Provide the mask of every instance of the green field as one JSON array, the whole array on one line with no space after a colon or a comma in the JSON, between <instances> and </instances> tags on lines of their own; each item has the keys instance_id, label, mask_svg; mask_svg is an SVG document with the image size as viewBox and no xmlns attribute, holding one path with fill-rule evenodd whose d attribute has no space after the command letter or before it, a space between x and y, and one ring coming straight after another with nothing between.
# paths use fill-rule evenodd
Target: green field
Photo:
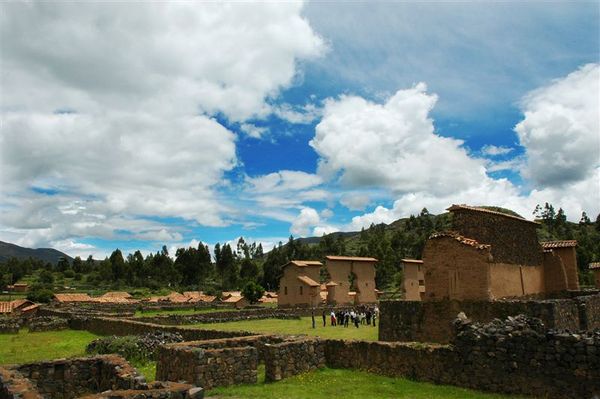
<instances>
[{"instance_id":1,"label":"green field","mask_svg":"<svg viewBox=\"0 0 600 399\"><path fill-rule=\"evenodd\" d=\"M0 334L0 364L6 364L21 363L70 357L85 356L85 349L88 343L100 336L85 331L75 330L68 330L44 332L37 332L31 333L26 330L22 330L19 334Z\"/></svg>"},{"instance_id":2,"label":"green field","mask_svg":"<svg viewBox=\"0 0 600 399\"><path fill-rule=\"evenodd\" d=\"M85 331L77 330L67 330L44 332L36 332L32 333L22 329L19 334L0 334L0 365L9 364L16 364L39 361L86 356L85 349L90 342L100 336ZM156 371L156 362L140 363L133 362L133 365L150 381L154 380Z\"/></svg>"},{"instance_id":3,"label":"green field","mask_svg":"<svg viewBox=\"0 0 600 399\"><path fill-rule=\"evenodd\" d=\"M462 398L501 399L510 397L501 395L485 394L460 388L413 382L405 379L385 377L359 371L335 369L324 369L289 378L277 383L264 384L264 366L259 366L259 384L217 388L208 392L209 397L220 398L252 399L257 398L295 398L299 399L312 398L342 397L346 399L363 398L379 399L388 398L430 398L455 399ZM85 331L71 330L31 333L24 330L17 334L0 334L0 364L21 363L62 358L85 356L85 348L97 335ZM347 334L355 338L362 334L361 339L375 339L376 328L368 327L353 328L333 327L310 329L310 318L304 318L300 321L290 320L264 320L240 322L243 329L257 331L253 326L262 325L261 330L279 330L284 329L290 333L296 333L307 328L315 333L336 337ZM154 379L156 370L156 362L151 362L144 364L132 364L150 381ZM211 325L217 327L224 324Z\"/></svg>"},{"instance_id":4,"label":"green field","mask_svg":"<svg viewBox=\"0 0 600 399\"><path fill-rule=\"evenodd\" d=\"M164 310L136 311L135 317L151 317L156 316L179 315L187 315L200 314L220 312L234 312L238 310L234 308L207 308L203 309L201 308L199 309L184 309Z\"/></svg>"},{"instance_id":5,"label":"green field","mask_svg":"<svg viewBox=\"0 0 600 399\"><path fill-rule=\"evenodd\" d=\"M359 399L434 399L499 399L518 398L513 396L483 393L476 391L455 387L416 382L401 378L386 377L360 371L327 368L288 378L275 383L264 383L264 378L257 384L215 388L207 393L208 398L221 399L229 398L242 399L286 399L290 398L299 399L330 398Z\"/></svg>"},{"instance_id":6,"label":"green field","mask_svg":"<svg viewBox=\"0 0 600 399\"><path fill-rule=\"evenodd\" d=\"M238 321L221 323L200 323L182 326L186 328L191 328L208 329L226 331L247 331L259 333L284 334L297 335L303 334L325 338L336 339L353 339L374 341L378 339L378 328L372 326L362 325L358 328L351 326L346 328L337 326L333 327L329 326L323 327L321 317L315 318L316 324L316 329L311 329L311 317L303 317L299 320L269 319Z\"/></svg>"}]
</instances>

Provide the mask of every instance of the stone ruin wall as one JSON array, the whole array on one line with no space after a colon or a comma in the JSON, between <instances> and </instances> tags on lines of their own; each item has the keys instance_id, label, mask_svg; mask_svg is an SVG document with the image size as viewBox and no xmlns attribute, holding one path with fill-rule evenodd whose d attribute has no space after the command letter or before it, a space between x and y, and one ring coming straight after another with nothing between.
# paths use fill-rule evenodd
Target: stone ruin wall
<instances>
[{"instance_id":1,"label":"stone ruin wall","mask_svg":"<svg viewBox=\"0 0 600 399\"><path fill-rule=\"evenodd\" d=\"M102 398L121 399L202 399L204 395L204 389L187 384L156 381L148 385L145 381L129 363L119 356L113 355L106 355L93 357L30 363L6 368L0 367L0 399L66 399L75 398L98 399Z\"/></svg>"},{"instance_id":2,"label":"stone ruin wall","mask_svg":"<svg viewBox=\"0 0 600 399\"><path fill-rule=\"evenodd\" d=\"M119 336L132 335L140 335L157 331L161 331L180 334L184 339L189 341L213 339L230 338L244 336L255 335L255 333L240 331L224 331L212 330L190 329L174 326L169 326L149 323L145 323L132 320L114 318L98 317L72 317L69 321L69 328L77 330L85 330L100 335L115 335Z\"/></svg>"},{"instance_id":3,"label":"stone ruin wall","mask_svg":"<svg viewBox=\"0 0 600 399\"><path fill-rule=\"evenodd\" d=\"M313 339L309 338L273 344L269 344L264 347L265 375L266 382L277 381L295 375L325 367L326 363L325 354L325 341L318 339Z\"/></svg>"},{"instance_id":4,"label":"stone ruin wall","mask_svg":"<svg viewBox=\"0 0 600 399\"><path fill-rule=\"evenodd\" d=\"M491 213L465 210L452 211L452 228L463 236L477 240L480 244L492 244L492 254L496 263L503 263L523 265L541 265L543 261L542 256L542 249L538 241L535 224L523 222L516 219Z\"/></svg>"},{"instance_id":5,"label":"stone ruin wall","mask_svg":"<svg viewBox=\"0 0 600 399\"><path fill-rule=\"evenodd\" d=\"M429 345L410 343L327 340L325 348L327 366L333 367L358 369L395 377L405 377L416 380L496 392L531 395L549 398L590 398L600 394L600 336L599 332L582 334L558 333L536 330L519 316L503 322L497 321L487 324L480 324L467 321L455 327L456 339L452 345Z\"/></svg>"},{"instance_id":6,"label":"stone ruin wall","mask_svg":"<svg viewBox=\"0 0 600 399\"><path fill-rule=\"evenodd\" d=\"M599 325L598 320L600 313L600 295L571 299L545 300L455 301L450 300L431 302L407 301L381 301L380 306L381 313L379 331L379 341L409 341L447 343L451 341L453 336L452 321L458 313L464 312L473 320L481 322L488 322L496 318L504 319L509 316L521 314L541 319L548 328L574 331L592 329ZM580 300L584 300L590 304L581 312ZM591 322L586 324L582 323L583 317L589 318Z\"/></svg>"},{"instance_id":7,"label":"stone ruin wall","mask_svg":"<svg viewBox=\"0 0 600 399\"><path fill-rule=\"evenodd\" d=\"M29 390L34 385L34 391L45 398L56 399L69 399L96 392L120 389L141 389L147 387L144 377L140 376L134 368L122 358L116 355L100 356L67 360L63 359L54 361L31 363L15 366L7 371L15 377L29 381Z\"/></svg>"},{"instance_id":8,"label":"stone ruin wall","mask_svg":"<svg viewBox=\"0 0 600 399\"><path fill-rule=\"evenodd\" d=\"M259 360L257 347L249 346L260 340L260 336L239 338L223 340L188 342L164 345L159 350L156 375L158 380L175 381L185 381L209 389L214 387L257 382L257 369Z\"/></svg>"}]
</instances>

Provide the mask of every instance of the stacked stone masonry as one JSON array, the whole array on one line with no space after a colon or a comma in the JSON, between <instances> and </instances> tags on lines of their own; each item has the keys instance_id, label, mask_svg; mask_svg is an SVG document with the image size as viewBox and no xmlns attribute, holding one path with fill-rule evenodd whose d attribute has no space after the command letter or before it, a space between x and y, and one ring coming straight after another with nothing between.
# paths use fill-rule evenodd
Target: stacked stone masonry
<instances>
[{"instance_id":1,"label":"stacked stone masonry","mask_svg":"<svg viewBox=\"0 0 600 399\"><path fill-rule=\"evenodd\" d=\"M131 390L109 391L82 397L81 399L144 399L204 399L204 390L199 387L193 387L192 385L172 382L155 382L146 390Z\"/></svg>"},{"instance_id":2,"label":"stacked stone masonry","mask_svg":"<svg viewBox=\"0 0 600 399\"><path fill-rule=\"evenodd\" d=\"M115 335L119 336L132 335L137 335L159 331L180 334L186 341L227 338L254 335L256 334L249 332L232 332L212 330L189 329L173 326L168 326L149 323L145 323L132 320L114 318L98 317L74 317L69 320L69 328L79 330L86 330L99 335Z\"/></svg>"},{"instance_id":3,"label":"stacked stone masonry","mask_svg":"<svg viewBox=\"0 0 600 399\"><path fill-rule=\"evenodd\" d=\"M317 369L325 366L325 341L317 339L302 339L276 344L270 344L265 346L265 377L266 381L277 381L292 376Z\"/></svg>"},{"instance_id":4,"label":"stacked stone masonry","mask_svg":"<svg viewBox=\"0 0 600 399\"><path fill-rule=\"evenodd\" d=\"M35 387L35 391L44 398L53 399L66 399L75 398L87 394L109 390L136 389L142 389L147 388L144 377L139 375L135 369L121 357L114 355L107 355L94 357L24 364L8 369L8 372L16 372L31 383Z\"/></svg>"},{"instance_id":5,"label":"stacked stone masonry","mask_svg":"<svg viewBox=\"0 0 600 399\"><path fill-rule=\"evenodd\" d=\"M88 399L98 399L102 398L119 399L202 399L204 395L204 389L187 384L155 381L149 387L142 376L122 358L114 355L33 363L5 368L0 367L0 399L67 399L81 397Z\"/></svg>"},{"instance_id":6,"label":"stacked stone masonry","mask_svg":"<svg viewBox=\"0 0 600 399\"><path fill-rule=\"evenodd\" d=\"M29 320L28 327L29 331L33 332L52 331L68 329L69 327L67 319L56 317L36 317Z\"/></svg>"},{"instance_id":7,"label":"stacked stone masonry","mask_svg":"<svg viewBox=\"0 0 600 399\"><path fill-rule=\"evenodd\" d=\"M179 343L164 345L159 351L157 367L157 379L169 381L183 381L197 385L207 389L219 386L257 382L258 350L249 343L256 344L260 336L251 338L222 340L217 342L203 341Z\"/></svg>"},{"instance_id":8,"label":"stacked stone masonry","mask_svg":"<svg viewBox=\"0 0 600 399\"><path fill-rule=\"evenodd\" d=\"M451 345L427 345L411 343L398 343L328 340L326 344L327 366L360 369L390 376L402 376L421 381L454 385L489 391L531 395L550 398L591 398L600 393L600 333L575 334L547 331L539 319L529 319L523 316L510 319L504 322L497 320L488 324L477 324L468 320L458 323L455 342Z\"/></svg>"},{"instance_id":9,"label":"stacked stone masonry","mask_svg":"<svg viewBox=\"0 0 600 399\"><path fill-rule=\"evenodd\" d=\"M473 320L481 322L487 322L497 318L505 318L512 315L523 314L541 319L548 328L573 331L584 330L589 330L600 327L600 295L594 295L567 299L545 300L513 300L491 301L453 301L449 300L433 302L401 301L381 301L380 306L381 312L379 334L379 341L412 341L446 343L450 342L453 336L452 321L458 313L464 312Z\"/></svg>"}]
</instances>

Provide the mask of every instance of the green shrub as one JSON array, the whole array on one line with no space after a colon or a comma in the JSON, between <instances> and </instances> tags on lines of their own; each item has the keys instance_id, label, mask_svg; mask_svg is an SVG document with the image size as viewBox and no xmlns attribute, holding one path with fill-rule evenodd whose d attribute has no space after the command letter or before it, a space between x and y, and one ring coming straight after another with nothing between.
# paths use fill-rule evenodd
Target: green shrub
<instances>
[{"instance_id":1,"label":"green shrub","mask_svg":"<svg viewBox=\"0 0 600 399\"><path fill-rule=\"evenodd\" d=\"M29 292L27 296L27 299L34 302L45 303L47 303L51 301L53 297L53 293L51 290L44 288L38 288L40 289L35 289Z\"/></svg>"}]
</instances>

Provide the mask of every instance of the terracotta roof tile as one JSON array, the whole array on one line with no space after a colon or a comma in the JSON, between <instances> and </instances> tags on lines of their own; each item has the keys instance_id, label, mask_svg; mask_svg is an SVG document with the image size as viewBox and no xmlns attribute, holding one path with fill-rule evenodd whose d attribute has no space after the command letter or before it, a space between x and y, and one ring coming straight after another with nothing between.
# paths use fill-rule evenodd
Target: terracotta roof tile
<instances>
[{"instance_id":1,"label":"terracotta roof tile","mask_svg":"<svg viewBox=\"0 0 600 399\"><path fill-rule=\"evenodd\" d=\"M32 305L25 307L21 309L21 312L25 313L31 311L32 311L39 308L41 306L38 304L32 304Z\"/></svg>"},{"instance_id":2,"label":"terracotta roof tile","mask_svg":"<svg viewBox=\"0 0 600 399\"><path fill-rule=\"evenodd\" d=\"M324 265L319 261L303 260L292 260L290 263L300 267L314 266L318 266L320 267Z\"/></svg>"},{"instance_id":3,"label":"terracotta roof tile","mask_svg":"<svg viewBox=\"0 0 600 399\"><path fill-rule=\"evenodd\" d=\"M320 284L314 281L314 280L307 276L298 276L297 279L305 284L310 286L313 287L319 287Z\"/></svg>"},{"instance_id":4,"label":"terracotta roof tile","mask_svg":"<svg viewBox=\"0 0 600 399\"><path fill-rule=\"evenodd\" d=\"M575 247L578 245L576 240L559 240L557 241L551 241L541 242L540 245L545 249L564 248Z\"/></svg>"},{"instance_id":5,"label":"terracotta roof tile","mask_svg":"<svg viewBox=\"0 0 600 399\"><path fill-rule=\"evenodd\" d=\"M58 294L54 294L54 298L59 302L93 302L94 298L90 297L88 294L84 293L56 293Z\"/></svg>"},{"instance_id":6,"label":"terracotta roof tile","mask_svg":"<svg viewBox=\"0 0 600 399\"><path fill-rule=\"evenodd\" d=\"M523 222L531 223L537 225L541 224L538 222L532 221L519 217L483 208L475 207L462 204L458 205L454 203L452 206L446 209L451 212L455 211L464 210L474 211L479 212L497 215L509 218Z\"/></svg>"},{"instance_id":7,"label":"terracotta roof tile","mask_svg":"<svg viewBox=\"0 0 600 399\"><path fill-rule=\"evenodd\" d=\"M593 270L596 269L600 269L600 262L593 262L591 263L590 263L588 267Z\"/></svg>"},{"instance_id":8,"label":"terracotta roof tile","mask_svg":"<svg viewBox=\"0 0 600 399\"><path fill-rule=\"evenodd\" d=\"M123 298L127 299L132 297L131 294L130 294L126 292L108 292L104 294L100 297L107 298Z\"/></svg>"},{"instance_id":9,"label":"terracotta roof tile","mask_svg":"<svg viewBox=\"0 0 600 399\"><path fill-rule=\"evenodd\" d=\"M361 257L341 256L326 256L326 259L329 260L349 261L362 262L375 262L379 261L375 258L369 257Z\"/></svg>"},{"instance_id":10,"label":"terracotta roof tile","mask_svg":"<svg viewBox=\"0 0 600 399\"><path fill-rule=\"evenodd\" d=\"M492 247L488 244L481 244L477 241L473 239L462 236L455 232L441 232L439 233L435 233L430 236L429 239L435 239L439 238L448 237L453 238L463 244L479 249L487 249Z\"/></svg>"},{"instance_id":11,"label":"terracotta roof tile","mask_svg":"<svg viewBox=\"0 0 600 399\"><path fill-rule=\"evenodd\" d=\"M401 261L404 263L411 263L422 264L423 262L423 260L407 259L402 259Z\"/></svg>"},{"instance_id":12,"label":"terracotta roof tile","mask_svg":"<svg viewBox=\"0 0 600 399\"><path fill-rule=\"evenodd\" d=\"M11 313L13 309L12 306L12 302L4 301L0 301L0 314L2 314Z\"/></svg>"}]
</instances>

